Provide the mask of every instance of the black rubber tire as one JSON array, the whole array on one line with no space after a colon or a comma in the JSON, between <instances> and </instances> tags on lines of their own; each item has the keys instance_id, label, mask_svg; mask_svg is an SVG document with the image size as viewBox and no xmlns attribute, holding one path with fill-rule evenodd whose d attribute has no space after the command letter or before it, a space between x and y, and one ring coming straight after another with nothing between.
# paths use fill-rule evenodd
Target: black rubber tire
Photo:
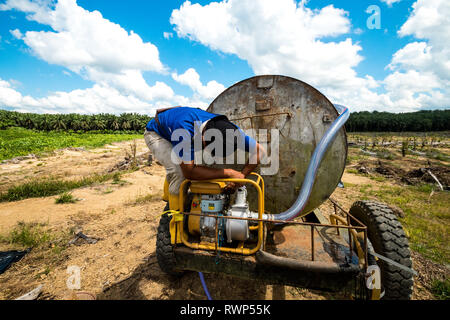
<instances>
[{"instance_id":1,"label":"black rubber tire","mask_svg":"<svg viewBox=\"0 0 450 320\"><path fill-rule=\"evenodd\" d=\"M412 262L410 249L408 240L401 224L389 206L383 203L372 201L359 201L354 203L349 213L368 227L368 237L373 246L375 252L407 267L412 268ZM384 300L410 300L412 295L414 281L412 273L379 259L377 262L380 268L382 285L385 291Z\"/></svg>"},{"instance_id":2,"label":"black rubber tire","mask_svg":"<svg viewBox=\"0 0 450 320\"><path fill-rule=\"evenodd\" d=\"M176 259L171 242L170 227L171 216L164 214L161 218L159 223L156 244L156 255L158 263L162 271L172 276L178 277L183 275L183 271L176 269ZM167 204L164 210L165 211L169 210L169 205Z\"/></svg>"}]
</instances>

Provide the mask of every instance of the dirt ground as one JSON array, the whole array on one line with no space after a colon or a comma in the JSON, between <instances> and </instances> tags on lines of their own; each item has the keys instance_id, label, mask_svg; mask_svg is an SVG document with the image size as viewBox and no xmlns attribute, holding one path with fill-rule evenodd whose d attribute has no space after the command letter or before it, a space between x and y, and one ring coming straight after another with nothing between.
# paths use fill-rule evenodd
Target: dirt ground
<instances>
[{"instance_id":1,"label":"dirt ground","mask_svg":"<svg viewBox=\"0 0 450 320\"><path fill-rule=\"evenodd\" d=\"M0 235L6 236L19 222L44 224L48 231L58 236L51 245L36 248L0 276L0 299L14 299L42 284L44 287L40 299L74 299L73 292L68 289L66 283L70 275L66 270L71 266L81 267L81 291L90 293L98 299L206 299L197 274L189 272L179 279L171 278L161 271L156 260L155 250L157 226L165 204L161 199L164 176L164 168L155 163L151 167L146 166L137 171L123 175L121 184L105 183L72 191L73 195L81 200L74 204L56 205L54 197L40 198L0 204ZM27 160L0 165L0 191L6 190L9 186L26 180L49 176L72 178L107 172L124 158L125 153L130 147L130 142L123 142L92 150L63 150L48 158ZM240 300L253 299L339 299L344 297L290 287L266 285L260 282L235 279L227 276L204 275L214 299ZM430 289L431 273L448 272L441 267L414 253L414 267L427 275L417 279L414 295L414 299L433 299ZM66 246L61 250L55 250L55 244L70 241L78 231L100 240L93 245L80 240L76 245ZM339 188L333 196L347 210L359 195ZM377 185L375 181L362 176L346 173L343 179L344 183ZM142 139L137 144L138 154L148 152ZM0 247L0 251L20 249L4 242ZM150 194L155 196L146 202L135 201ZM327 204L322 208L325 213L331 209Z\"/></svg>"}]
</instances>

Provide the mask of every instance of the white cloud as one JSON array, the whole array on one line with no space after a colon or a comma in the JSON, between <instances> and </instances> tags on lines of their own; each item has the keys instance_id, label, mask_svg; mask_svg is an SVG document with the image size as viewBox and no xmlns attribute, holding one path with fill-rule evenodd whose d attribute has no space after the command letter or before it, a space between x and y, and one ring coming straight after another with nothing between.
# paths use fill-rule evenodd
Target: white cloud
<instances>
[{"instance_id":1,"label":"white cloud","mask_svg":"<svg viewBox=\"0 0 450 320\"><path fill-rule=\"evenodd\" d=\"M427 40L427 45L423 53L418 54L416 58L411 57L409 61L410 67L414 65L420 70L430 70L437 74L443 79L450 80L450 2L445 0L419 0L413 4L413 11L407 22L400 28L399 35L403 37L408 36L413 36L419 39ZM424 55L428 56L427 63L424 63ZM401 50L406 50L406 46L405 48Z\"/></svg>"},{"instance_id":2,"label":"white cloud","mask_svg":"<svg viewBox=\"0 0 450 320\"><path fill-rule=\"evenodd\" d=\"M412 35L419 39L428 39L436 44L441 43L437 40L441 40L442 45L446 46L450 40L450 22L449 18L450 12L450 3L445 0L418 0L413 5L413 11L406 23L401 28L399 32L400 36Z\"/></svg>"},{"instance_id":3,"label":"white cloud","mask_svg":"<svg viewBox=\"0 0 450 320\"><path fill-rule=\"evenodd\" d=\"M1 79L0 80L0 105L14 106L18 105L22 98L22 96L20 93L13 89L10 83Z\"/></svg>"},{"instance_id":4,"label":"white cloud","mask_svg":"<svg viewBox=\"0 0 450 320\"><path fill-rule=\"evenodd\" d=\"M180 8L173 11L170 21L178 35L203 44L216 51L235 55L248 62L255 74L282 74L295 77L315 86L334 102L349 105L354 110L383 110L396 112L416 110L428 106L423 104L430 96L438 97L446 87L436 75L420 70L415 73L406 73L412 69L407 67L408 62L416 67L419 62L425 65L435 64L435 54L431 60L430 55L437 45L433 44L432 49L427 43L415 42L395 54L389 67L394 72L384 80L377 80L369 75L359 76L355 69L364 58L360 55L362 47L350 38L352 30L350 20L347 12L331 5L321 9L314 10L307 8L307 1L281 0L277 1L265 0L256 1L248 0L224 0L203 6L186 1ZM419 0L414 6L414 11L400 31L401 35L409 34L421 39L441 38L440 46L449 51L447 40L450 34L448 18L450 14L446 9L450 3L445 0L427 0L429 16L425 13L419 11L419 7L425 6L425 1ZM417 81L430 81L426 92L410 82L402 83L407 78L402 75L414 75ZM449 60L443 52L439 62L449 66ZM396 85L404 94L398 94ZM423 18L426 22L418 28ZM446 103L446 99L441 98L440 103ZM391 4L399 1L385 1ZM444 67L440 68L450 75ZM339 36L339 40L332 40Z\"/></svg>"},{"instance_id":5,"label":"white cloud","mask_svg":"<svg viewBox=\"0 0 450 320\"><path fill-rule=\"evenodd\" d=\"M78 6L75 0L59 0L54 8L31 5L21 10L30 14L27 18L51 26L55 32L40 32L30 31L26 32L24 40L37 56L49 63L64 66L77 73L87 72L91 69L104 72L121 72L125 70L134 70L164 72L165 68L159 59L159 53L157 47L150 43L145 43L134 31L128 32L118 25L102 17L101 13L97 11L90 12ZM19 10L29 1L21 0L8 0L6 5Z\"/></svg>"},{"instance_id":6,"label":"white cloud","mask_svg":"<svg viewBox=\"0 0 450 320\"><path fill-rule=\"evenodd\" d=\"M34 55L50 64L62 66L86 79L96 83L92 88L67 92L55 92L44 98L36 99L23 95L11 88L10 84L3 81L0 93L0 104L30 111L47 112L79 112L84 113L107 112L117 113L130 111L145 112L142 107L151 108L146 112L153 113L152 107L170 106L174 104L195 102L202 107L206 105L196 97L192 100L175 94L171 87L160 81L151 86L144 80L143 72L154 72L168 75L168 68L160 61L158 48L151 43L143 41L140 36L132 31L128 32L119 25L105 19L99 11L88 11L77 5L76 0L60 0L56 2L49 0L8 0L0 6L0 10L16 10L26 13L28 19L51 27L53 31L28 31L23 34L18 30L10 31L15 37L24 41ZM213 89L214 82L203 88L199 88L203 96Z\"/></svg>"},{"instance_id":7,"label":"white cloud","mask_svg":"<svg viewBox=\"0 0 450 320\"><path fill-rule=\"evenodd\" d=\"M18 39L22 39L23 37L23 35L19 29L13 29L15 30L10 30L10 32L14 37Z\"/></svg>"},{"instance_id":8,"label":"white cloud","mask_svg":"<svg viewBox=\"0 0 450 320\"><path fill-rule=\"evenodd\" d=\"M297 6L293 0L272 1L268 0L252 1L243 0L239 1L231 1L216 2L203 6L186 1L178 10L174 10L170 20L179 36L186 37L199 42L215 50L219 50L225 53L235 54L242 59L248 61L256 74L262 74L274 69L289 75L295 75L302 74L314 80L317 76L314 64L319 63L326 64L331 74L343 71L348 73L361 59L357 52L361 49L358 45L354 45L350 39L335 43L320 42L320 38L342 35L350 31L350 22L345 11L328 6L319 11L313 11L305 7L303 2ZM332 63L333 58L341 58L341 64Z\"/></svg>"},{"instance_id":9,"label":"white cloud","mask_svg":"<svg viewBox=\"0 0 450 320\"><path fill-rule=\"evenodd\" d=\"M364 33L364 30L360 28L356 28L353 32L354 32L354 34L360 35Z\"/></svg>"},{"instance_id":10,"label":"white cloud","mask_svg":"<svg viewBox=\"0 0 450 320\"><path fill-rule=\"evenodd\" d=\"M385 3L390 7L392 7L392 4L400 2L402 0L380 0Z\"/></svg>"},{"instance_id":11,"label":"white cloud","mask_svg":"<svg viewBox=\"0 0 450 320\"><path fill-rule=\"evenodd\" d=\"M159 58L159 53L157 47L150 43L146 43L134 32L128 32L118 25L103 18L100 12L96 11L90 12L78 6L75 0L61 0L52 7L50 1L8 0L0 9L5 10L17 9L28 14L27 18L50 26L55 31L27 31L23 37L18 29L11 32L18 38L22 38L36 56L49 63L62 66L81 76L98 84L103 88L111 87L126 95L133 95L145 101L150 101L160 98L170 99L174 94L171 88L160 82L151 88L143 78L143 72L148 71L163 73L167 71Z\"/></svg>"},{"instance_id":12,"label":"white cloud","mask_svg":"<svg viewBox=\"0 0 450 320\"><path fill-rule=\"evenodd\" d=\"M414 68L418 68L423 69L433 64L431 53L431 47L425 42L413 42L408 44L403 48L396 52L393 56L392 62L388 67L392 70L398 68L407 68L405 69Z\"/></svg>"},{"instance_id":13,"label":"white cloud","mask_svg":"<svg viewBox=\"0 0 450 320\"><path fill-rule=\"evenodd\" d=\"M89 114L108 113L119 114L125 112L135 112L145 114L154 115L154 111L159 108L170 107L174 105L194 105L203 108L207 107L206 103L197 99L191 99L181 96L173 96L170 100L162 99L152 102L142 100L133 95L126 95L115 88L96 84L91 88L80 90L75 90L68 92L54 92L43 98L36 98L29 96L24 96L20 92L13 88L11 81L7 81L0 79L0 105L12 107L17 111L22 112L45 113L72 113ZM156 92L160 84L157 83L153 88Z\"/></svg>"},{"instance_id":14,"label":"white cloud","mask_svg":"<svg viewBox=\"0 0 450 320\"><path fill-rule=\"evenodd\" d=\"M395 53L391 63L388 67L395 72L386 79L386 84L392 95L399 94L404 96L408 91L410 98L414 96L414 101L422 107L450 107L450 101L450 2L446 0L419 0L414 3L411 15L398 32L401 37L412 36L425 41L410 43Z\"/></svg>"},{"instance_id":15,"label":"white cloud","mask_svg":"<svg viewBox=\"0 0 450 320\"><path fill-rule=\"evenodd\" d=\"M369 75L358 75L355 69L363 59L361 45L352 41L351 36L361 31L352 27L348 12L331 5L313 10L307 7L308 1L280 0L224 0L203 6L186 1L179 9L173 11L170 20L178 35L203 44L220 53L233 54L248 62L255 74L283 74L301 79L315 86L334 102L349 105L354 110L410 111L426 107L450 107L450 21L450 2L445 0L419 0L414 3L411 15L399 31L400 37L413 36L415 40L396 52L387 68L392 73L384 79L375 79ZM17 38L23 40L33 54L51 64L59 65L95 83L92 88L67 92L55 92L44 98L25 97L9 82L0 79L0 104L37 112L80 112L84 113L107 112L117 113L131 111L153 113L154 108L176 105L188 105L206 108L208 102L226 88L215 80L203 84L197 71L191 67L184 74L170 73L174 80L190 87L194 93L191 99L178 95L166 84L159 81L150 86L144 78L144 71L169 75L168 69L160 60L158 48L137 35L106 19L97 11L90 12L78 6L75 0L60 0L56 3L51 0L7 0L0 6L0 10L16 10L26 13L28 19L49 26L53 31L10 31ZM164 38L169 39L174 35L165 31ZM390 5L399 1L385 0Z\"/></svg>"},{"instance_id":16,"label":"white cloud","mask_svg":"<svg viewBox=\"0 0 450 320\"><path fill-rule=\"evenodd\" d=\"M28 13L27 19L36 21L40 23L49 24L48 13L52 4L52 0L36 0L32 1L28 0L7 0L6 2L0 5L0 11L16 10Z\"/></svg>"},{"instance_id":17,"label":"white cloud","mask_svg":"<svg viewBox=\"0 0 450 320\"><path fill-rule=\"evenodd\" d=\"M205 86L201 83L200 79L200 75L197 73L195 69L191 68L184 73L185 74L179 75L173 72L172 77L173 79L181 84L189 86L195 93L199 95L200 98L210 100L216 97L226 89L224 86L216 81L212 81L208 82Z\"/></svg>"},{"instance_id":18,"label":"white cloud","mask_svg":"<svg viewBox=\"0 0 450 320\"><path fill-rule=\"evenodd\" d=\"M15 110L25 112L52 113L68 113L70 112L88 114L93 113L108 112L117 113L118 110L123 112L130 111L135 111L150 106L150 105L132 96L125 96L115 89L110 87L103 87L99 85L95 85L91 88L83 90L74 90L70 92L55 92L46 97L37 99L29 96L24 96L13 88L9 82L0 79L0 105L6 105L15 108Z\"/></svg>"},{"instance_id":19,"label":"white cloud","mask_svg":"<svg viewBox=\"0 0 450 320\"><path fill-rule=\"evenodd\" d=\"M292 0L269 1L232 0L228 1L216 2L203 6L186 1L179 9L172 11L171 23L175 25L175 30L180 37L185 37L203 44L214 50L236 55L249 63L256 75L273 73L296 77L317 87L335 101L356 102L354 95L355 90L362 90L374 85L374 80L367 77L358 77L354 69L363 58L359 53L363 48L349 37L339 41L330 41L333 37L344 36L351 33L351 25L347 12L331 5L319 10L312 10L306 7L306 1L296 2Z\"/></svg>"}]
</instances>

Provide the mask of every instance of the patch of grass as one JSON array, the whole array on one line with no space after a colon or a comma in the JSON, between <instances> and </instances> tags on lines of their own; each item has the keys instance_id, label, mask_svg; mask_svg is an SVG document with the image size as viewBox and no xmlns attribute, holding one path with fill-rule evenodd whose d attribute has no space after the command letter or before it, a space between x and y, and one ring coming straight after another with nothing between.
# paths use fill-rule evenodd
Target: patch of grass
<instances>
[{"instance_id":1,"label":"patch of grass","mask_svg":"<svg viewBox=\"0 0 450 320\"><path fill-rule=\"evenodd\" d=\"M17 226L10 232L8 236L3 238L3 242L6 242L28 248L32 247L36 247L42 244L50 242L53 238L51 234L43 227L46 225L40 224L19 222Z\"/></svg>"},{"instance_id":2,"label":"patch of grass","mask_svg":"<svg viewBox=\"0 0 450 320\"><path fill-rule=\"evenodd\" d=\"M378 158L388 160L393 160L397 158L395 154L390 151L386 149L382 149L376 152Z\"/></svg>"},{"instance_id":3,"label":"patch of grass","mask_svg":"<svg viewBox=\"0 0 450 320\"><path fill-rule=\"evenodd\" d=\"M35 275L35 279L39 279L43 276L45 275L46 277L49 273L50 275L51 270L48 266L40 272Z\"/></svg>"},{"instance_id":4,"label":"patch of grass","mask_svg":"<svg viewBox=\"0 0 450 320\"><path fill-rule=\"evenodd\" d=\"M116 174L112 174L98 175L98 174L86 177L76 180L65 181L58 178L53 177L26 182L22 184L11 187L5 192L0 194L0 202L5 202L18 201L30 198L35 198L53 196L79 188L89 186L98 183L102 183L115 178Z\"/></svg>"},{"instance_id":5,"label":"patch of grass","mask_svg":"<svg viewBox=\"0 0 450 320\"><path fill-rule=\"evenodd\" d=\"M104 195L113 193L115 191L113 189L107 188L106 190L101 193L104 194Z\"/></svg>"},{"instance_id":6,"label":"patch of grass","mask_svg":"<svg viewBox=\"0 0 450 320\"><path fill-rule=\"evenodd\" d=\"M436 298L437 298L441 300L450 300L450 280L448 279L447 279L443 281L439 280L435 280L432 285L432 291Z\"/></svg>"},{"instance_id":7,"label":"patch of grass","mask_svg":"<svg viewBox=\"0 0 450 320\"><path fill-rule=\"evenodd\" d=\"M355 154L355 152L351 152L354 150L349 150L349 155L347 156L347 160L346 164L349 165L353 163L356 163L360 161L360 160L364 158L358 154Z\"/></svg>"},{"instance_id":8,"label":"patch of grass","mask_svg":"<svg viewBox=\"0 0 450 320\"><path fill-rule=\"evenodd\" d=\"M357 185L352 183L346 182L344 184L344 188L351 188L357 186Z\"/></svg>"},{"instance_id":9,"label":"patch of grass","mask_svg":"<svg viewBox=\"0 0 450 320\"><path fill-rule=\"evenodd\" d=\"M113 182L116 183L120 182L121 176L120 172L115 172L113 175Z\"/></svg>"},{"instance_id":10,"label":"patch of grass","mask_svg":"<svg viewBox=\"0 0 450 320\"><path fill-rule=\"evenodd\" d=\"M147 194L149 195L142 195L135 199L134 202L130 203L132 205L142 205L147 203L156 201L161 199L156 195L152 194Z\"/></svg>"},{"instance_id":11,"label":"patch of grass","mask_svg":"<svg viewBox=\"0 0 450 320\"><path fill-rule=\"evenodd\" d=\"M371 190L372 186L371 184L368 184L361 186L359 192L365 195L366 194Z\"/></svg>"},{"instance_id":12,"label":"patch of grass","mask_svg":"<svg viewBox=\"0 0 450 320\"><path fill-rule=\"evenodd\" d=\"M133 170L136 170L138 166L137 155L137 145L136 140L133 140L132 144L131 142L130 145L130 151L126 151L126 155L129 160L130 158L131 163L131 167L129 167Z\"/></svg>"},{"instance_id":13,"label":"patch of grass","mask_svg":"<svg viewBox=\"0 0 450 320\"><path fill-rule=\"evenodd\" d=\"M440 264L447 264L450 260L450 251L448 247L450 231L450 215L447 210L450 206L450 199L446 192L435 192L431 198L430 195L433 186L425 184L418 186L396 186L384 185L380 188L375 188L370 185L360 186L359 190L366 199L371 199L400 207L405 212L406 216L400 219L405 229L409 235L410 245L412 249L420 253L424 256Z\"/></svg>"},{"instance_id":14,"label":"patch of grass","mask_svg":"<svg viewBox=\"0 0 450 320\"><path fill-rule=\"evenodd\" d=\"M384 182L388 180L386 177L380 176L370 176L369 178L375 181L380 182Z\"/></svg>"},{"instance_id":15,"label":"patch of grass","mask_svg":"<svg viewBox=\"0 0 450 320\"><path fill-rule=\"evenodd\" d=\"M78 201L71 193L67 192L65 192L55 200L55 203L58 204L62 204L75 203Z\"/></svg>"},{"instance_id":16,"label":"patch of grass","mask_svg":"<svg viewBox=\"0 0 450 320\"><path fill-rule=\"evenodd\" d=\"M54 131L50 132L42 132L24 129L25 128L9 128L4 130L0 130L0 161L20 156L25 156L29 154L44 154L59 149L70 147L74 147L97 148L115 142L125 141L142 138L142 136L137 134L107 134L85 133L78 133L58 132Z\"/></svg>"},{"instance_id":17,"label":"patch of grass","mask_svg":"<svg viewBox=\"0 0 450 320\"><path fill-rule=\"evenodd\" d=\"M123 174L120 172L115 172L112 177L113 182L112 183L112 184L117 185L123 186L124 185L128 182L121 179Z\"/></svg>"},{"instance_id":18,"label":"patch of grass","mask_svg":"<svg viewBox=\"0 0 450 320\"><path fill-rule=\"evenodd\" d=\"M417 190L419 192L429 194L434 190L434 186L430 184L423 184L416 186L412 187L412 190Z\"/></svg>"},{"instance_id":19,"label":"patch of grass","mask_svg":"<svg viewBox=\"0 0 450 320\"><path fill-rule=\"evenodd\" d=\"M427 151L426 152L426 156L431 159L447 162L449 162L450 161L450 157L447 155L436 149L431 149Z\"/></svg>"}]
</instances>

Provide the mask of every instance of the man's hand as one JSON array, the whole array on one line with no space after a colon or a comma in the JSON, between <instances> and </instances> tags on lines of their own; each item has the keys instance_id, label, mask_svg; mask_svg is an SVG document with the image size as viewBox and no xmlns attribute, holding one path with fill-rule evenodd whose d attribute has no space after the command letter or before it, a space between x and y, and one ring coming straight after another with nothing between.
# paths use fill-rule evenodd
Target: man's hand
<instances>
[{"instance_id":1,"label":"man's hand","mask_svg":"<svg viewBox=\"0 0 450 320\"><path fill-rule=\"evenodd\" d=\"M245 179L246 177L243 173L235 170L229 169L230 170L229 174L229 178L234 179ZM228 183L227 187L225 188L225 192L228 193L233 193L239 188L243 185L242 184L236 183Z\"/></svg>"},{"instance_id":2,"label":"man's hand","mask_svg":"<svg viewBox=\"0 0 450 320\"><path fill-rule=\"evenodd\" d=\"M232 169L229 169L229 173L228 174L230 179L245 179L246 177L243 173Z\"/></svg>"}]
</instances>

